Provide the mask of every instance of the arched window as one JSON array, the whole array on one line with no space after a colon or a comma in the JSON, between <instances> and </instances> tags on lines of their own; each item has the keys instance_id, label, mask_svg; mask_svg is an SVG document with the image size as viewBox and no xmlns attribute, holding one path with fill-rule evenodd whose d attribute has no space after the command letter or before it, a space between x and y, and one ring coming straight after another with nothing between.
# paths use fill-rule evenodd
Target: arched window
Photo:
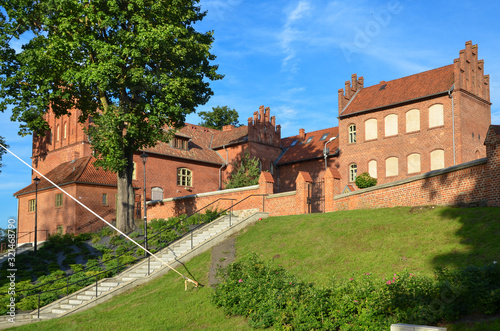
<instances>
[{"instance_id":1,"label":"arched window","mask_svg":"<svg viewBox=\"0 0 500 331\"><path fill-rule=\"evenodd\" d=\"M390 157L386 159L386 177L397 176L399 173L399 165L398 158L396 157Z\"/></svg>"},{"instance_id":2,"label":"arched window","mask_svg":"<svg viewBox=\"0 0 500 331\"><path fill-rule=\"evenodd\" d=\"M356 126L357 125L353 124L349 126L349 143L356 143Z\"/></svg>"},{"instance_id":3,"label":"arched window","mask_svg":"<svg viewBox=\"0 0 500 331\"><path fill-rule=\"evenodd\" d=\"M191 187L192 185L192 171L186 168L178 168L177 171L177 185L188 187Z\"/></svg>"},{"instance_id":4,"label":"arched window","mask_svg":"<svg viewBox=\"0 0 500 331\"><path fill-rule=\"evenodd\" d=\"M444 125L444 109L442 104L436 104L429 107L429 128L440 126Z\"/></svg>"},{"instance_id":5,"label":"arched window","mask_svg":"<svg viewBox=\"0 0 500 331\"><path fill-rule=\"evenodd\" d=\"M57 131L56 135L57 133L56 140L59 141L60 141L60 127L61 126L57 125Z\"/></svg>"},{"instance_id":6,"label":"arched window","mask_svg":"<svg viewBox=\"0 0 500 331\"><path fill-rule=\"evenodd\" d=\"M414 153L407 156L407 165L408 173L419 173L421 170L421 159L420 154L416 153Z\"/></svg>"},{"instance_id":7,"label":"arched window","mask_svg":"<svg viewBox=\"0 0 500 331\"><path fill-rule=\"evenodd\" d=\"M133 170L132 179L135 180L137 179L137 171L136 162L133 162Z\"/></svg>"},{"instance_id":8,"label":"arched window","mask_svg":"<svg viewBox=\"0 0 500 331\"><path fill-rule=\"evenodd\" d=\"M370 140L377 139L378 135L377 130L378 130L377 125L377 119L370 119L366 121L365 122L365 140Z\"/></svg>"},{"instance_id":9,"label":"arched window","mask_svg":"<svg viewBox=\"0 0 500 331\"><path fill-rule=\"evenodd\" d=\"M273 176L274 172L274 166L273 162L270 162L270 172Z\"/></svg>"},{"instance_id":10,"label":"arched window","mask_svg":"<svg viewBox=\"0 0 500 331\"><path fill-rule=\"evenodd\" d=\"M431 171L434 170L441 169L445 167L444 156L444 150L440 149L439 149L432 151L430 154L431 167Z\"/></svg>"},{"instance_id":11,"label":"arched window","mask_svg":"<svg viewBox=\"0 0 500 331\"><path fill-rule=\"evenodd\" d=\"M385 122L385 136L393 136L398 134L398 116L395 114L391 114L386 116L384 120Z\"/></svg>"},{"instance_id":12,"label":"arched window","mask_svg":"<svg viewBox=\"0 0 500 331\"><path fill-rule=\"evenodd\" d=\"M163 189L160 187L153 187L152 190L152 200L154 201L163 200Z\"/></svg>"},{"instance_id":13,"label":"arched window","mask_svg":"<svg viewBox=\"0 0 500 331\"><path fill-rule=\"evenodd\" d=\"M373 160L372 160L368 162L368 172L371 177L376 178L377 178L377 161Z\"/></svg>"},{"instance_id":14,"label":"arched window","mask_svg":"<svg viewBox=\"0 0 500 331\"><path fill-rule=\"evenodd\" d=\"M63 135L63 139L67 139L67 122L64 123Z\"/></svg>"},{"instance_id":15,"label":"arched window","mask_svg":"<svg viewBox=\"0 0 500 331\"><path fill-rule=\"evenodd\" d=\"M406 113L406 133L410 132L419 131L420 129L420 113L419 109L412 109L407 112Z\"/></svg>"},{"instance_id":16,"label":"arched window","mask_svg":"<svg viewBox=\"0 0 500 331\"><path fill-rule=\"evenodd\" d=\"M354 163L349 166L349 178L350 182L354 182L356 180L357 174L357 165Z\"/></svg>"}]
</instances>

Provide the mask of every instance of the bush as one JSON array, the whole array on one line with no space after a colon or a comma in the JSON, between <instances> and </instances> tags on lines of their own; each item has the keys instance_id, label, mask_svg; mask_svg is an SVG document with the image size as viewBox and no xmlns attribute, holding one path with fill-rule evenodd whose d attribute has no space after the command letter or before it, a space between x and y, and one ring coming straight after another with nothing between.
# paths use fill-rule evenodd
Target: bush
<instances>
[{"instance_id":1,"label":"bush","mask_svg":"<svg viewBox=\"0 0 500 331\"><path fill-rule=\"evenodd\" d=\"M218 275L223 280L214 291L211 300L217 307L223 308L226 314L247 316L250 327L265 328L273 326L277 329L386 330L394 323L402 323L428 325L436 325L444 321L452 321L469 314L480 313L493 313L500 309L500 268L496 263L482 267L469 267L455 271L439 270L435 278L412 275L406 271L389 279L375 279L369 273L364 275L342 280L333 279L330 286L323 288L318 288L295 278L280 266L275 266L270 262L263 262L254 254L249 257L235 262L219 271Z\"/></svg>"},{"instance_id":2,"label":"bush","mask_svg":"<svg viewBox=\"0 0 500 331\"><path fill-rule=\"evenodd\" d=\"M366 188L374 186L377 184L377 179L370 176L368 172L363 172L363 173L356 177L355 183L358 188L363 189L361 188Z\"/></svg>"}]
</instances>

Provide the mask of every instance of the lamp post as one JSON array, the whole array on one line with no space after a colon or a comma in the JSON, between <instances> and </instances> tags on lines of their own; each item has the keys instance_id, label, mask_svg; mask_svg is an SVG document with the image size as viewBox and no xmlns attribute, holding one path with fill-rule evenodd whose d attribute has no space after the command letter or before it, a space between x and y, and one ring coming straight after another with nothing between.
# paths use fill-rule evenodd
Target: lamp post
<instances>
[{"instance_id":1,"label":"lamp post","mask_svg":"<svg viewBox=\"0 0 500 331\"><path fill-rule=\"evenodd\" d=\"M35 194L35 219L34 238L34 251L36 254L37 250L37 197L38 185L40 181L40 180L37 176L36 178L35 176L34 181L36 187Z\"/></svg>"},{"instance_id":2,"label":"lamp post","mask_svg":"<svg viewBox=\"0 0 500 331\"><path fill-rule=\"evenodd\" d=\"M143 179L144 177L143 186L143 190L144 210L143 214L144 216L144 243L145 247L146 251L148 248L147 241L147 220L146 199L146 170L145 165L146 163L148 158L148 154L143 151L143 152L140 157L141 157L143 165ZM145 251L145 256L148 256L147 252Z\"/></svg>"},{"instance_id":3,"label":"lamp post","mask_svg":"<svg viewBox=\"0 0 500 331\"><path fill-rule=\"evenodd\" d=\"M325 167L325 170L327 170L327 156L328 158L329 151L327 151L326 146L329 143L337 138L338 137L334 137L330 138L326 143L325 141L324 150Z\"/></svg>"}]
</instances>

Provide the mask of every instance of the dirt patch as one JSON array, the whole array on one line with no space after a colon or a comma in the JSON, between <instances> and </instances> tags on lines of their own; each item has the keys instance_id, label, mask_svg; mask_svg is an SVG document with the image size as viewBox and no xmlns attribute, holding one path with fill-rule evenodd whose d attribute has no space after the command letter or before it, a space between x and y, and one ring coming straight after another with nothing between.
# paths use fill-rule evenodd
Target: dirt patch
<instances>
[{"instance_id":1,"label":"dirt patch","mask_svg":"<svg viewBox=\"0 0 500 331\"><path fill-rule=\"evenodd\" d=\"M212 248L212 260L210 269L209 274L209 285L213 287L219 283L220 281L216 276L217 269L221 267L225 267L234 261L236 252L235 247L235 241L236 237L232 236L224 241L218 245Z\"/></svg>"}]
</instances>

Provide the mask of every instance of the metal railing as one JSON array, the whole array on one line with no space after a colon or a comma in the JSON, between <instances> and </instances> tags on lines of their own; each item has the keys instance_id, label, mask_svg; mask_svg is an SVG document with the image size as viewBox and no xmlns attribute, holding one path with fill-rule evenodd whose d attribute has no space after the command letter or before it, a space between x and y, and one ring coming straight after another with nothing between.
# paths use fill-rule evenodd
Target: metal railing
<instances>
[{"instance_id":1,"label":"metal railing","mask_svg":"<svg viewBox=\"0 0 500 331\"><path fill-rule=\"evenodd\" d=\"M125 263L120 263L120 258L132 250L137 250L139 247L133 246L117 256L116 251L114 257L106 260L101 260L95 265L89 267L85 266L82 270L74 272L38 285L32 288L16 291L17 300L20 294L27 291L27 294L20 297L23 298L36 295L38 296L37 313L38 319L40 315L41 301L41 295L66 289L66 296L70 295L69 290L71 285L77 285L82 287L73 291L76 292L89 285L88 280L95 278L96 297L99 297L98 284L99 280L116 275L127 266L131 265L145 258L142 254L132 260ZM212 218L198 224L180 237L170 241L161 241L162 233L168 231L177 230L174 228L166 228L160 231L151 237L147 238L148 241L153 240L157 237L159 238L157 248L161 249L176 242L183 241L187 236L191 236L191 250L193 247L193 233L201 227L211 222L219 217L229 211L229 226L232 226L231 220L233 208L237 205L254 196L263 196L263 212L265 209L265 197L268 194L252 194L237 202L232 203L230 207L219 212ZM197 210L192 214L181 219L178 223L182 226L184 221L198 214L198 221L201 216L200 211L201 211L221 200L228 200L233 201L237 199L225 198L220 198ZM69 282L71 277L76 278L75 275L82 274L91 271L95 271L97 267L101 268L100 272L77 280L73 282ZM32 292L65 279L66 285L45 291L41 290L35 293ZM148 256L148 271L147 275L150 275L150 256ZM113 266L109 267L115 259L117 266ZM30 234L35 231L25 233L23 236ZM0 293L0 296L9 294L7 293ZM48 232L48 230L37 230L44 231ZM58 293L56 296L60 298ZM85 285L78 285L83 283Z\"/></svg>"}]
</instances>

